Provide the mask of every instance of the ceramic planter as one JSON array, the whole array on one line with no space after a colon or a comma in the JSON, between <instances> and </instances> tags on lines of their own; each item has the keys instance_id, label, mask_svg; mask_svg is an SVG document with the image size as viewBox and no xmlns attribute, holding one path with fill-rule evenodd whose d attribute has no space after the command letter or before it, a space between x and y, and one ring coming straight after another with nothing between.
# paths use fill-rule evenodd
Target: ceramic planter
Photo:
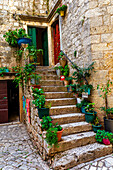
<instances>
[{"instance_id":1,"label":"ceramic planter","mask_svg":"<svg viewBox=\"0 0 113 170\"><path fill-rule=\"evenodd\" d=\"M112 132L113 134L113 120L109 119L108 120L105 116L104 119L104 123L105 131Z\"/></svg>"},{"instance_id":2,"label":"ceramic planter","mask_svg":"<svg viewBox=\"0 0 113 170\"><path fill-rule=\"evenodd\" d=\"M38 108L37 106L38 111L38 115L41 120L44 116L49 116L49 108Z\"/></svg>"},{"instance_id":3,"label":"ceramic planter","mask_svg":"<svg viewBox=\"0 0 113 170\"><path fill-rule=\"evenodd\" d=\"M62 133L64 129L62 127L62 130L57 132L58 143L61 139L62 135Z\"/></svg>"},{"instance_id":4,"label":"ceramic planter","mask_svg":"<svg viewBox=\"0 0 113 170\"><path fill-rule=\"evenodd\" d=\"M66 64L67 61L64 57L63 59L61 58L59 62L60 62L60 65L64 68Z\"/></svg>"},{"instance_id":5,"label":"ceramic planter","mask_svg":"<svg viewBox=\"0 0 113 170\"><path fill-rule=\"evenodd\" d=\"M82 106L81 108L81 112L84 113L86 113L85 108L85 106Z\"/></svg>"},{"instance_id":6,"label":"ceramic planter","mask_svg":"<svg viewBox=\"0 0 113 170\"><path fill-rule=\"evenodd\" d=\"M32 41L31 39L23 37L24 38L19 38L18 37L17 42L20 47L22 43L25 44L29 44L30 45Z\"/></svg>"},{"instance_id":7,"label":"ceramic planter","mask_svg":"<svg viewBox=\"0 0 113 170\"><path fill-rule=\"evenodd\" d=\"M93 129L94 132L97 133L97 130L100 130L102 126L103 125L97 125L99 126L92 125Z\"/></svg>"},{"instance_id":8,"label":"ceramic planter","mask_svg":"<svg viewBox=\"0 0 113 170\"><path fill-rule=\"evenodd\" d=\"M64 15L64 11L60 11L60 16L63 17Z\"/></svg>"},{"instance_id":9,"label":"ceramic planter","mask_svg":"<svg viewBox=\"0 0 113 170\"><path fill-rule=\"evenodd\" d=\"M92 113L86 112L85 114L85 118L86 122L91 123L93 123L96 116L96 114L97 112Z\"/></svg>"}]
</instances>

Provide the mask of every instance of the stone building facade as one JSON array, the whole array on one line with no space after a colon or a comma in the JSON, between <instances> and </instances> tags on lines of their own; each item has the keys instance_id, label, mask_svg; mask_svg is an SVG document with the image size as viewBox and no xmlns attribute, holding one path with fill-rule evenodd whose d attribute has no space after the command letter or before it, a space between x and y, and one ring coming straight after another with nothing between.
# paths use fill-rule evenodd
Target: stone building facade
<instances>
[{"instance_id":1,"label":"stone building facade","mask_svg":"<svg viewBox=\"0 0 113 170\"><path fill-rule=\"evenodd\" d=\"M98 96L100 91L96 90L97 84L106 84L107 79L113 80L113 61L112 57L113 53L113 39L112 41L113 33L113 1L111 0L62 0L62 4L67 4L67 9L65 17L61 19L62 31L61 30L62 38L62 48L73 62L76 62L80 67L89 65L92 61L96 61L95 66L95 73L92 73L91 80L90 80L93 85L95 89L92 93L91 99L95 104L99 113L99 117L102 121L101 111L98 108L104 105L104 100ZM7 1L5 0L0 0L0 40L1 38L0 45L0 65L5 66L11 67L16 65L16 61L14 57L13 58L13 53L15 49L9 46L5 41L2 35L9 29L13 30L17 28L23 27L27 30L27 26L47 27L48 31L48 37L49 59L49 65L54 65L54 49L53 38L52 25L56 20L58 16L55 12L56 7L60 4L60 1L54 0L47 1L43 0L37 1L39 0L21 0L23 1L18 0L15 2L12 0ZM113 105L113 88L111 93L108 97L108 103L111 108ZM75 59L74 54L75 49L77 51L77 55Z\"/></svg>"}]
</instances>

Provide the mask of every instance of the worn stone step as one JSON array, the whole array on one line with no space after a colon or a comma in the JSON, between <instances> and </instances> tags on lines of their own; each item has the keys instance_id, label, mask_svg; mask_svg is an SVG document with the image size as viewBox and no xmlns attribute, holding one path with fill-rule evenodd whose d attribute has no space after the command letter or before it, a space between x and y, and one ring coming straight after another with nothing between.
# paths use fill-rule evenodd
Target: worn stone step
<instances>
[{"instance_id":1,"label":"worn stone step","mask_svg":"<svg viewBox=\"0 0 113 170\"><path fill-rule=\"evenodd\" d=\"M72 98L73 96L73 94L68 92L45 92L46 99L50 99L59 98Z\"/></svg>"},{"instance_id":2,"label":"worn stone step","mask_svg":"<svg viewBox=\"0 0 113 170\"><path fill-rule=\"evenodd\" d=\"M54 170L66 170L70 168L74 167L73 170L79 170L75 168L77 167L74 166L80 165L79 164L94 160L94 159L105 156L106 155L108 155L112 153L112 145L105 145L97 143L92 143L94 144L91 144L84 146L76 148L71 149L61 153L57 154L53 160L54 160L52 166Z\"/></svg>"},{"instance_id":3,"label":"worn stone step","mask_svg":"<svg viewBox=\"0 0 113 170\"><path fill-rule=\"evenodd\" d=\"M46 152L47 150L48 155L50 155L57 152L61 152L74 148L82 146L89 144L94 143L96 142L95 135L95 133L91 131L89 132L85 132L76 134L72 134L67 136L62 136L61 140L58 144L58 148L57 146L54 146L50 148L48 148L48 144L46 145L45 146Z\"/></svg>"},{"instance_id":4,"label":"worn stone step","mask_svg":"<svg viewBox=\"0 0 113 170\"><path fill-rule=\"evenodd\" d=\"M92 129L92 125L86 122L78 122L76 123L70 123L62 125L63 130L64 128L63 135L63 136L70 135L68 134L73 134L81 132L91 131Z\"/></svg>"},{"instance_id":5,"label":"worn stone step","mask_svg":"<svg viewBox=\"0 0 113 170\"><path fill-rule=\"evenodd\" d=\"M85 121L85 114L79 113L68 113L70 114L56 115L50 117L53 119L53 124L57 123L58 121L58 124L61 124L59 125L63 124L72 123L76 122Z\"/></svg>"},{"instance_id":6,"label":"worn stone step","mask_svg":"<svg viewBox=\"0 0 113 170\"><path fill-rule=\"evenodd\" d=\"M49 86L63 86L63 82L60 80L40 80L40 84L43 86L46 86L44 85Z\"/></svg>"},{"instance_id":7,"label":"worn stone step","mask_svg":"<svg viewBox=\"0 0 113 170\"><path fill-rule=\"evenodd\" d=\"M76 105L68 105L64 106L55 106L50 108L50 115L56 115L65 114L78 112L77 111Z\"/></svg>"},{"instance_id":8,"label":"worn stone step","mask_svg":"<svg viewBox=\"0 0 113 170\"><path fill-rule=\"evenodd\" d=\"M46 69L42 69L38 70L39 69L36 70L37 74L50 75L48 74L52 75L56 75L56 71L53 69L50 70Z\"/></svg>"},{"instance_id":9,"label":"worn stone step","mask_svg":"<svg viewBox=\"0 0 113 170\"><path fill-rule=\"evenodd\" d=\"M49 74L49 75L40 74L41 78L41 80L60 80L60 77L59 79L57 75L53 75Z\"/></svg>"},{"instance_id":10,"label":"worn stone step","mask_svg":"<svg viewBox=\"0 0 113 170\"><path fill-rule=\"evenodd\" d=\"M40 86L43 88L44 92L63 92L61 91L66 92L67 92L67 88L63 86Z\"/></svg>"},{"instance_id":11,"label":"worn stone step","mask_svg":"<svg viewBox=\"0 0 113 170\"><path fill-rule=\"evenodd\" d=\"M68 105L72 105L76 104L76 100L73 98L62 98L60 99L46 99L46 104L51 103L51 106L61 106Z\"/></svg>"}]
</instances>

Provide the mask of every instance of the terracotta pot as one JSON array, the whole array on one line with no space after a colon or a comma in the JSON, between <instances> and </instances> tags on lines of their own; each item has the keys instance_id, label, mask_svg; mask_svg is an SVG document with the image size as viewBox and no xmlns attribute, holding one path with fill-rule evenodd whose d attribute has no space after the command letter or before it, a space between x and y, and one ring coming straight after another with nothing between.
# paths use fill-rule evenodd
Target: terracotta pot
<instances>
[{"instance_id":1,"label":"terracotta pot","mask_svg":"<svg viewBox=\"0 0 113 170\"><path fill-rule=\"evenodd\" d=\"M66 64L67 60L64 58L62 59L60 59L60 65L64 68Z\"/></svg>"},{"instance_id":2,"label":"terracotta pot","mask_svg":"<svg viewBox=\"0 0 113 170\"><path fill-rule=\"evenodd\" d=\"M69 81L68 80L64 80L64 84L65 86L69 85Z\"/></svg>"},{"instance_id":3,"label":"terracotta pot","mask_svg":"<svg viewBox=\"0 0 113 170\"><path fill-rule=\"evenodd\" d=\"M110 145L110 142L108 138L107 139L103 139L103 143L106 145Z\"/></svg>"},{"instance_id":4,"label":"terracotta pot","mask_svg":"<svg viewBox=\"0 0 113 170\"><path fill-rule=\"evenodd\" d=\"M62 130L57 132L58 143L61 139L62 135L62 133L64 129L62 127Z\"/></svg>"},{"instance_id":5,"label":"terracotta pot","mask_svg":"<svg viewBox=\"0 0 113 170\"><path fill-rule=\"evenodd\" d=\"M41 85L32 85L33 89L37 88L40 89L41 87Z\"/></svg>"},{"instance_id":6,"label":"terracotta pot","mask_svg":"<svg viewBox=\"0 0 113 170\"><path fill-rule=\"evenodd\" d=\"M64 15L64 11L60 11L60 16L63 17Z\"/></svg>"}]
</instances>

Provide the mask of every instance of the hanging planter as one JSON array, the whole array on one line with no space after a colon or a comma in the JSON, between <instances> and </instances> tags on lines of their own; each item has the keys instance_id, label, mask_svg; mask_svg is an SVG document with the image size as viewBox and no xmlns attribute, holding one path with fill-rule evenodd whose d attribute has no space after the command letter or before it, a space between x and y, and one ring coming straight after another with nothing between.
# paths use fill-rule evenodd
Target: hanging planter
<instances>
[{"instance_id":1,"label":"hanging planter","mask_svg":"<svg viewBox=\"0 0 113 170\"><path fill-rule=\"evenodd\" d=\"M67 6L65 5L60 6L58 9L57 7L56 13L58 13L62 18L65 14L65 10L66 12Z\"/></svg>"},{"instance_id":2,"label":"hanging planter","mask_svg":"<svg viewBox=\"0 0 113 170\"><path fill-rule=\"evenodd\" d=\"M31 39L23 37L24 38L18 38L17 41L18 45L21 46L21 44L29 44L30 45L32 41Z\"/></svg>"}]
</instances>

